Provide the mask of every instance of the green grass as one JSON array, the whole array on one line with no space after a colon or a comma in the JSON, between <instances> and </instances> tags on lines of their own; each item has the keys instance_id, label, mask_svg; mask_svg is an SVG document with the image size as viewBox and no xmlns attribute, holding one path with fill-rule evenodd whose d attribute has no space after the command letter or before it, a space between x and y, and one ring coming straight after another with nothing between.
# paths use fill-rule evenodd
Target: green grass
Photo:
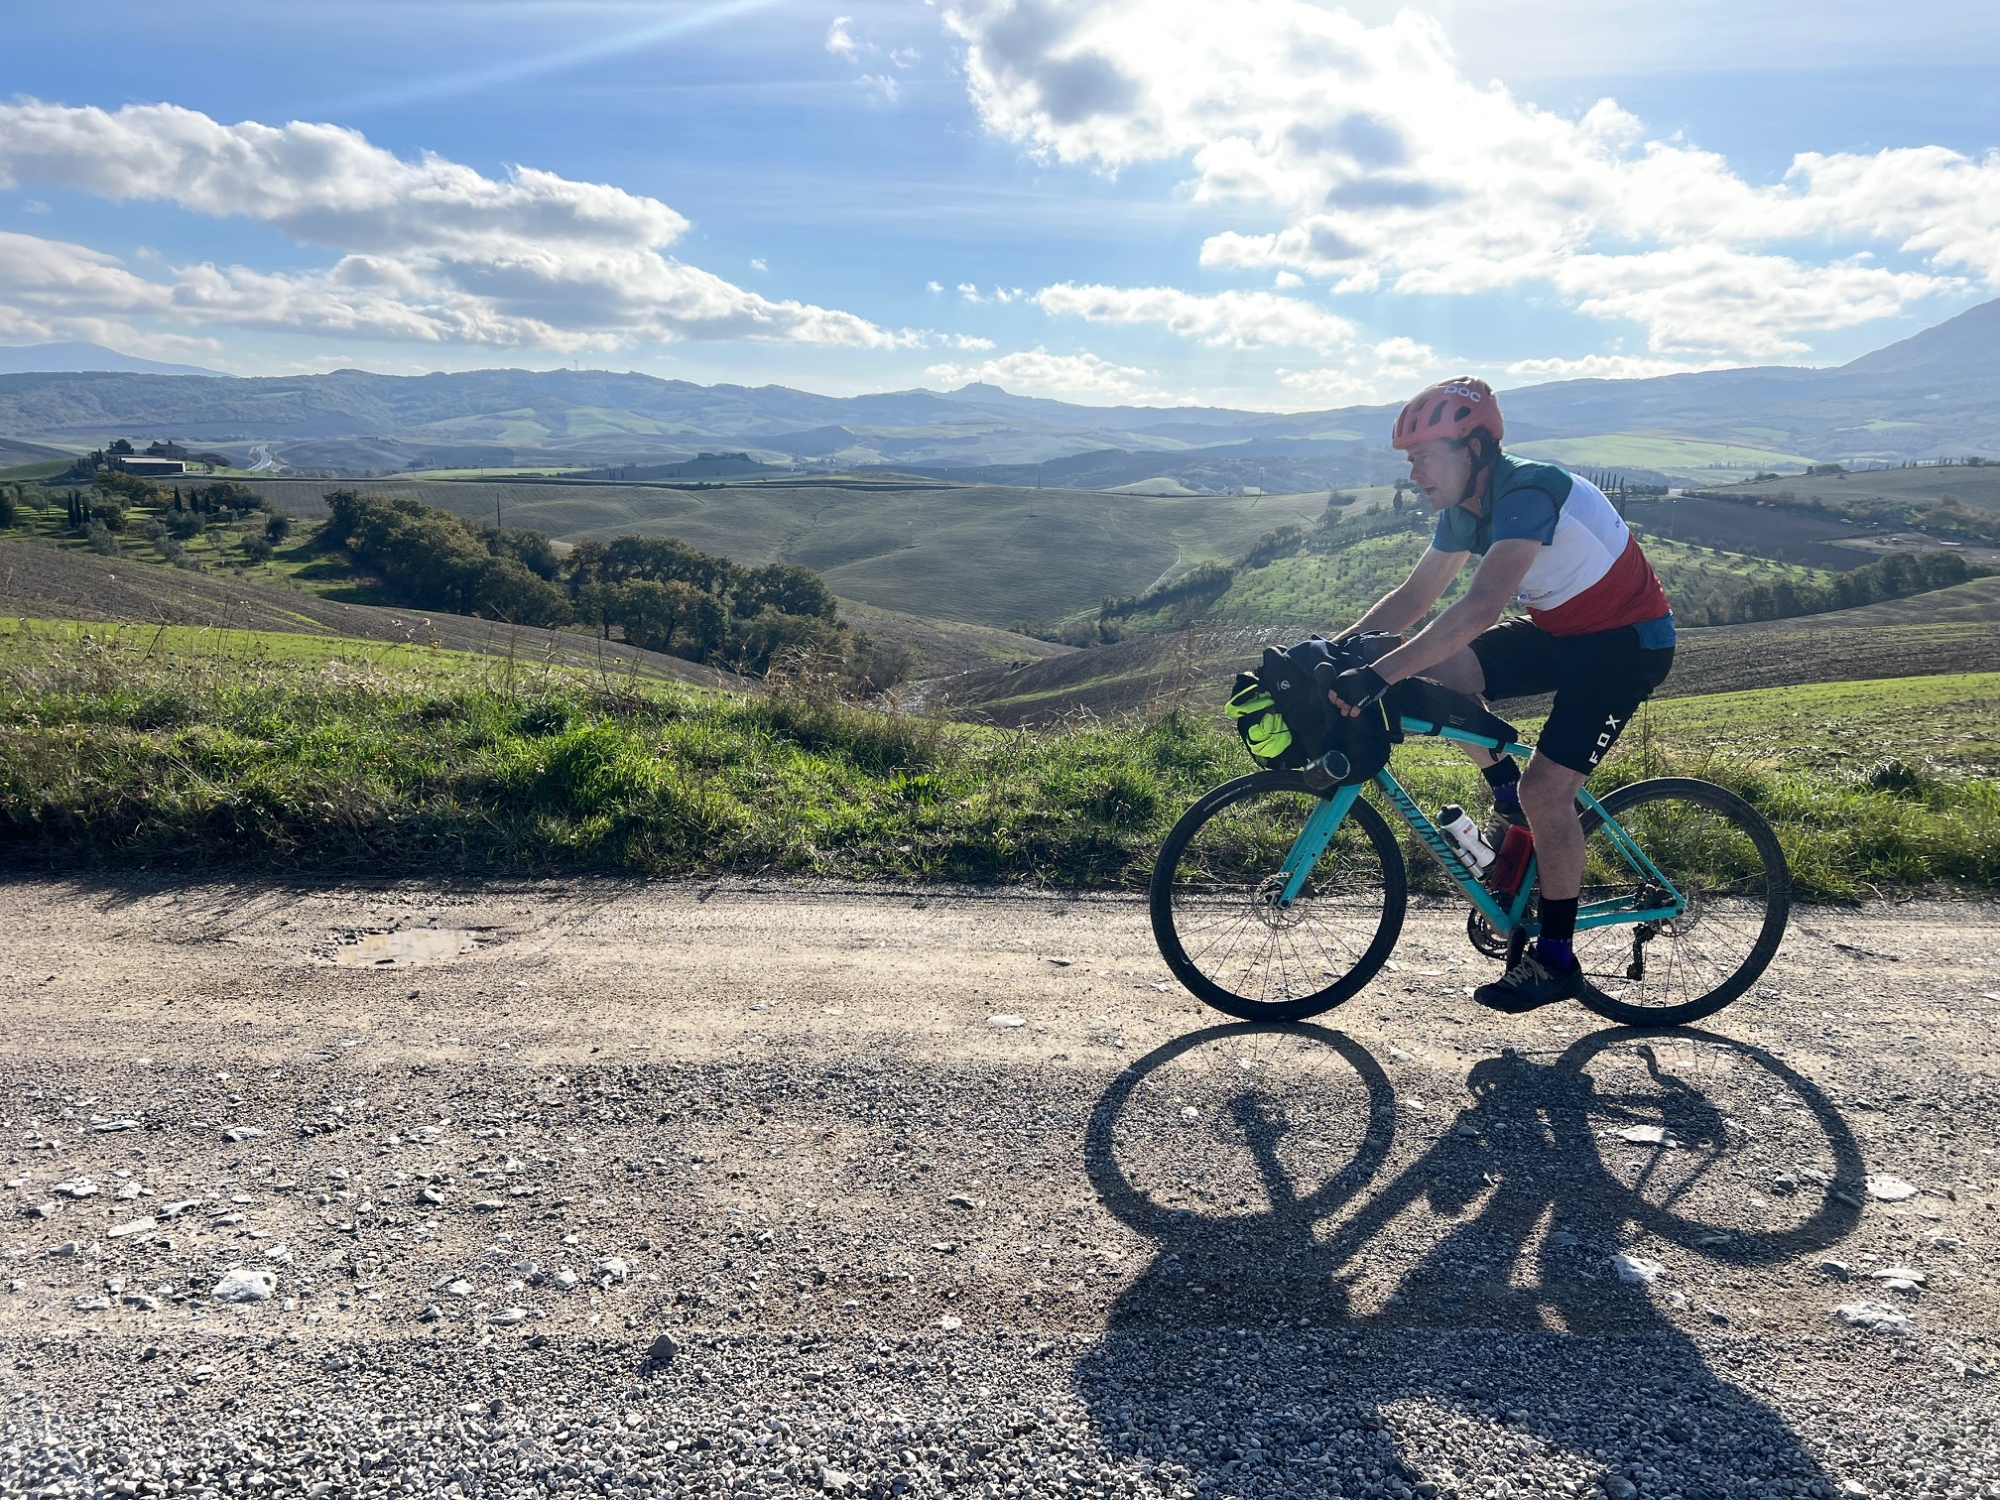
<instances>
[{"instance_id":1,"label":"green grass","mask_svg":"<svg viewBox=\"0 0 2000 1500\"><path fill-rule=\"evenodd\" d=\"M49 479L69 468L74 460L64 458L37 461L27 464L0 469L0 483L35 482Z\"/></svg>"},{"instance_id":2,"label":"green grass","mask_svg":"<svg viewBox=\"0 0 2000 1500\"><path fill-rule=\"evenodd\" d=\"M1777 827L1801 899L1834 901L1926 887L1986 892L2000 885L2000 672L1823 684L1665 700L1645 706L1591 787L1600 797L1615 786L1657 775L1694 775L1726 785L1751 801ZM1406 744L1394 764L1398 777L1426 808L1452 801L1481 806L1480 780L1458 753L1436 742ZM1519 725L1530 744L1540 721L1521 720ZM1414 870L1429 857L1414 851L1408 857Z\"/></svg>"},{"instance_id":3,"label":"green grass","mask_svg":"<svg viewBox=\"0 0 2000 1500\"><path fill-rule=\"evenodd\" d=\"M295 589L344 603L383 604L389 603L369 580L356 578L352 569L316 550L311 524L295 524L291 537L264 562L253 561L242 548L245 536L263 531L266 517L255 514L243 522L229 526L215 525L179 543L184 560L203 576L231 576L269 588ZM89 550L86 537L67 528L60 501L38 509L32 506L21 509L15 529L0 531L0 541L32 540L72 551ZM115 560L161 568L168 565L166 553L140 533L147 519L164 519L169 508L129 507L126 529L116 537L119 551Z\"/></svg>"},{"instance_id":4,"label":"green grass","mask_svg":"<svg viewBox=\"0 0 2000 1500\"><path fill-rule=\"evenodd\" d=\"M715 871L1142 888L1161 838L1182 809L1206 788L1250 768L1233 736L1195 713L1040 731L1004 731L892 716L781 693L754 699L410 648L243 632L153 630L28 621L0 631L0 858L17 867L166 866L402 873L614 870L659 875ZM2000 890L2000 673L1677 700L1648 708L1597 786L1670 772L1706 775L1742 791L1778 825L1803 896L1822 899L1917 887ZM1447 748L1424 741L1401 750L1396 770L1423 804L1480 803L1476 773ZM1413 875L1436 882L1426 855L1412 852Z\"/></svg>"},{"instance_id":5,"label":"green grass","mask_svg":"<svg viewBox=\"0 0 2000 1500\"><path fill-rule=\"evenodd\" d=\"M143 677L156 668L208 680L226 680L260 668L347 669L437 685L484 684L506 675L490 656L406 643L370 641L351 637L215 627L0 617L0 670L30 669L67 656L76 661L103 661L118 670L133 669Z\"/></svg>"}]
</instances>

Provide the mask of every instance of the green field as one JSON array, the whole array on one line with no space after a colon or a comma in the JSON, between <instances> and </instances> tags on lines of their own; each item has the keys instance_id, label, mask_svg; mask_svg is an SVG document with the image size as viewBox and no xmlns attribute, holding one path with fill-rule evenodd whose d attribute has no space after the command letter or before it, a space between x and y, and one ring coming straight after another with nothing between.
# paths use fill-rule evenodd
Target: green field
<instances>
[{"instance_id":1,"label":"green field","mask_svg":"<svg viewBox=\"0 0 2000 1500\"><path fill-rule=\"evenodd\" d=\"M535 528L562 540L640 532L669 534L745 565L781 561L811 566L841 596L908 613L1005 628L1017 623L1050 624L1108 594L1141 593L1157 580L1203 561L1235 559L1265 533L1285 524L1312 524L1325 510L1326 495L1161 497L908 481L827 481L694 486L395 480L354 482L362 492L414 498L490 525L497 512L505 526ZM317 515L327 481L258 481L252 486L293 514Z\"/></svg>"},{"instance_id":2,"label":"green field","mask_svg":"<svg viewBox=\"0 0 2000 1500\"><path fill-rule=\"evenodd\" d=\"M732 695L407 648L384 650L286 635L123 630L36 621L0 631L0 858L17 867L170 866L482 874L601 869L660 874L720 871L1141 888L1165 829L1196 794L1250 766L1232 735L1194 713L1015 733L876 713L806 697ZM1650 707L1600 777L1600 786L1668 771L1704 774L1743 791L1778 824L1804 896L1826 898L1921 887L2000 889L2000 673L1687 700ZM1477 773L1442 745L1406 746L1398 768L1425 805L1477 798Z\"/></svg>"},{"instance_id":3,"label":"green field","mask_svg":"<svg viewBox=\"0 0 2000 1500\"><path fill-rule=\"evenodd\" d=\"M1553 461L1576 469L1639 469L1698 478L1714 483L1727 483L1780 467L1798 469L1812 465L1817 459L1755 444L1733 443L1638 432L1575 438L1534 440L1508 444L1508 451L1519 456Z\"/></svg>"},{"instance_id":4,"label":"green field","mask_svg":"<svg viewBox=\"0 0 2000 1500\"><path fill-rule=\"evenodd\" d=\"M1780 496L1806 501L1817 499L1830 506L1888 507L1953 503L1988 512L2000 511L2000 463L1978 465L1959 464L1852 471L1827 475L1786 475L1778 479L1737 485L1715 492L1725 497L1754 499Z\"/></svg>"},{"instance_id":5,"label":"green field","mask_svg":"<svg viewBox=\"0 0 2000 1500\"><path fill-rule=\"evenodd\" d=\"M219 627L0 617L0 665L13 669L45 666L54 661L101 662L107 670L148 672L157 663L195 680L228 680L265 668L348 671L437 686L504 683L512 674L524 688L532 680L582 680L575 668L547 667L526 653L513 666L491 655L417 644L367 640L341 636Z\"/></svg>"}]
</instances>

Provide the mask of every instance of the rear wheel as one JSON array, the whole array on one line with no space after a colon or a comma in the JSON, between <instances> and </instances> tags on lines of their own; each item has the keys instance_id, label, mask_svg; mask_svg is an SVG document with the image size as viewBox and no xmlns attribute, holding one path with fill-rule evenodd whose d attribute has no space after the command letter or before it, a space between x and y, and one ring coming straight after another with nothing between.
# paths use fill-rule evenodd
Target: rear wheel
<instances>
[{"instance_id":1,"label":"rear wheel","mask_svg":"<svg viewBox=\"0 0 2000 1500\"><path fill-rule=\"evenodd\" d=\"M1217 787L1189 809L1166 838L1151 883L1151 914L1156 940L1172 972L1197 998L1227 1014L1254 1021L1289 1021L1318 1014L1352 997L1381 969L1399 934L1406 908L1406 869L1386 822L1374 808L1357 799L1291 905L1280 906L1285 858L1320 798L1297 773L1267 770Z\"/></svg>"},{"instance_id":2,"label":"rear wheel","mask_svg":"<svg viewBox=\"0 0 2000 1500\"><path fill-rule=\"evenodd\" d=\"M1693 779L1665 778L1628 785L1602 799L1602 807L1686 901L1677 917L1580 929L1573 944L1586 981L1583 1004L1611 1020L1637 1026L1677 1026L1713 1014L1743 994L1767 968L1786 930L1791 890L1788 867L1773 829L1745 800L1721 787ZM1639 910L1670 904L1658 880L1621 848L1602 818L1592 813L1584 819L1587 857L1580 904L1613 903Z\"/></svg>"}]
</instances>

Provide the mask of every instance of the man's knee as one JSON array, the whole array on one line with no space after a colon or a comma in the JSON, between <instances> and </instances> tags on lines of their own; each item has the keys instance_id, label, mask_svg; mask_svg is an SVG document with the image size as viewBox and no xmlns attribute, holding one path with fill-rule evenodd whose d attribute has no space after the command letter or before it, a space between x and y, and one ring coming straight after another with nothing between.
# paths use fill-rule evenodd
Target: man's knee
<instances>
[{"instance_id":1,"label":"man's knee","mask_svg":"<svg viewBox=\"0 0 2000 1500\"><path fill-rule=\"evenodd\" d=\"M1519 797L1523 807L1532 816L1538 810L1554 813L1574 807L1577 795L1588 778L1537 753L1530 761L1519 783Z\"/></svg>"}]
</instances>

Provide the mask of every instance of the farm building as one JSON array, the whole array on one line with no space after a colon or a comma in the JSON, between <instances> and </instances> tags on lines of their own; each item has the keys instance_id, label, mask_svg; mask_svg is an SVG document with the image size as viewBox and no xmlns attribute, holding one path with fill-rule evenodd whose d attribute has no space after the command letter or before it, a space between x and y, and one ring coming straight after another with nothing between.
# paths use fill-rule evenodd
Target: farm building
<instances>
[{"instance_id":1,"label":"farm building","mask_svg":"<svg viewBox=\"0 0 2000 1500\"><path fill-rule=\"evenodd\" d=\"M186 463L181 459L136 455L112 455L109 460L110 465L117 470L149 478L155 478L180 475L186 473Z\"/></svg>"}]
</instances>

